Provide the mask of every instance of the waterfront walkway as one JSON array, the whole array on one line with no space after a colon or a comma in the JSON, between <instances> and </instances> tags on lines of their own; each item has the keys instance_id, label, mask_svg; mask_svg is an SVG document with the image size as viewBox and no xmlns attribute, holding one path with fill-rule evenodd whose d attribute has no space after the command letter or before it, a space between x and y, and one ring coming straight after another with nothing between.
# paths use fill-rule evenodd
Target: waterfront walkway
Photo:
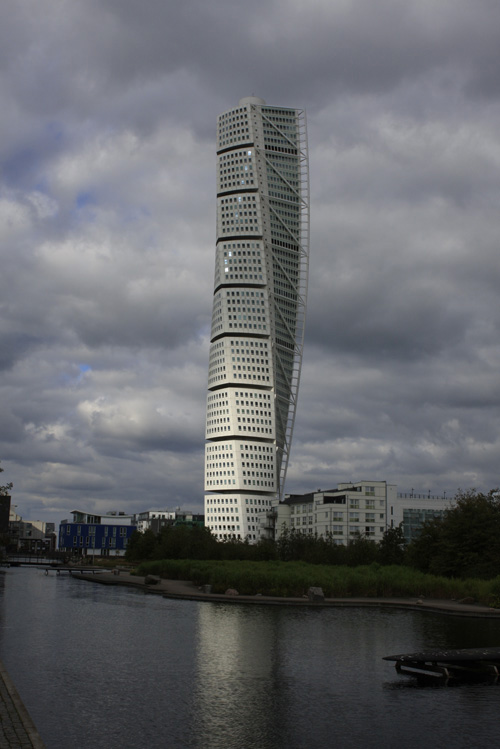
<instances>
[{"instance_id":1,"label":"waterfront walkway","mask_svg":"<svg viewBox=\"0 0 500 749\"><path fill-rule=\"evenodd\" d=\"M0 747L7 749L46 749L15 687L1 662L0 663Z\"/></svg>"},{"instance_id":2,"label":"waterfront walkway","mask_svg":"<svg viewBox=\"0 0 500 749\"><path fill-rule=\"evenodd\" d=\"M207 593L189 581L161 579L155 584L146 586L144 577L132 575L122 571L118 574L103 570L100 574L90 575L82 574L74 575L75 579L110 585L123 585L140 589L149 593L159 594L168 598L239 604L259 604L288 606L333 607L384 607L415 610L422 610L435 613L443 613L456 616L500 618L500 610L465 601L441 600L421 598L325 598L323 603L311 602L308 598L278 597L259 595L232 595Z\"/></svg>"}]
</instances>

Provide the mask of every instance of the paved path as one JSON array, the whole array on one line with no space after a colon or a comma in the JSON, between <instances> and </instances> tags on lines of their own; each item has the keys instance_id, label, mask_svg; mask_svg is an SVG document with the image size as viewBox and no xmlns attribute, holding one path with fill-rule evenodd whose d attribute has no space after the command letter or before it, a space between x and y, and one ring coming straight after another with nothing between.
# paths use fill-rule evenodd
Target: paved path
<instances>
[{"instance_id":1,"label":"paved path","mask_svg":"<svg viewBox=\"0 0 500 749\"><path fill-rule=\"evenodd\" d=\"M0 747L7 749L44 749L44 745L30 717L2 663L0 661Z\"/></svg>"},{"instance_id":2,"label":"paved path","mask_svg":"<svg viewBox=\"0 0 500 749\"><path fill-rule=\"evenodd\" d=\"M326 598L324 603L313 603L306 598L286 598L257 595L252 596L205 593L191 582L187 581L161 579L157 584L145 586L144 578L121 571L120 574L104 571L99 574L91 575L74 575L75 579L110 585L125 585L172 598L216 602L277 605L285 606L338 607L385 607L416 610L423 610L436 613L445 613L458 616L500 618L500 609L494 609L484 605L456 601L419 598Z\"/></svg>"}]
</instances>

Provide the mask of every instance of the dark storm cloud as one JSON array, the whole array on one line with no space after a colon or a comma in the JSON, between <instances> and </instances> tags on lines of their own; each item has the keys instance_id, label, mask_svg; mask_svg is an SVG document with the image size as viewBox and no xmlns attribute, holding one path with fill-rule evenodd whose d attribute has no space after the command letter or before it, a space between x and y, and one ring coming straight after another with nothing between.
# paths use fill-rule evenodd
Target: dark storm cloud
<instances>
[{"instance_id":1,"label":"dark storm cloud","mask_svg":"<svg viewBox=\"0 0 500 749\"><path fill-rule=\"evenodd\" d=\"M343 3L317 2L254 2L250 8L231 1L175 3L150 2L143 5L117 0L106 4L106 13L100 13L106 30L90 42L96 67L106 62L106 70L117 82L144 77L149 78L160 70L170 73L183 68L194 71L214 89L217 82L241 89L256 86L261 90L271 84L288 99L291 92L320 98L334 89L373 94L392 88L404 80L428 73L438 67L460 67L469 77L468 84L475 93L490 89L492 72L497 69L497 30L500 19L500 8L489 0L471 5L465 1L440 3L438 9L426 3L401 3L396 0L384 0L375 4L366 0ZM115 37L121 41L119 45L108 44Z\"/></svg>"},{"instance_id":2,"label":"dark storm cloud","mask_svg":"<svg viewBox=\"0 0 500 749\"><path fill-rule=\"evenodd\" d=\"M201 111L214 100L214 112L243 93L267 92L272 100L296 98L315 111L333 96L343 93L377 95L444 68L453 82L457 75L472 94L492 93L492 79L497 69L497 35L499 8L487 0L470 5L466 0L440 3L439 7L388 0L374 4L368 0L347 3L255 2L250 8L235 2L149 2L140 4L118 0L104 4L89 0L64 5L57 14L45 12L43 3L9 1L4 12L2 42L4 65L15 88L15 103L26 111L50 118L56 113L96 115L102 122L113 121L120 110L132 122L151 118L150 127L162 113L185 120L187 115L209 134ZM198 107L189 96L189 88L196 88ZM41 86L34 69L43 73L47 85ZM157 110L162 91L163 110Z\"/></svg>"},{"instance_id":3,"label":"dark storm cloud","mask_svg":"<svg viewBox=\"0 0 500 749\"><path fill-rule=\"evenodd\" d=\"M401 487L453 491L459 486L496 487L500 406L498 207L500 196L500 117L498 61L500 7L494 0L429 2L298 0L253 3L188 1L76 0L55 6L45 0L5 0L0 11L0 93L2 97L2 136L0 143L0 451L6 481L14 480L17 509L25 516L60 519L74 508L140 510L151 506L200 508L202 500L205 392L210 328L215 227L215 117L252 92L275 104L307 107L310 153L312 240L306 346L288 487L289 492L329 487L342 480L388 479Z\"/></svg>"}]
</instances>

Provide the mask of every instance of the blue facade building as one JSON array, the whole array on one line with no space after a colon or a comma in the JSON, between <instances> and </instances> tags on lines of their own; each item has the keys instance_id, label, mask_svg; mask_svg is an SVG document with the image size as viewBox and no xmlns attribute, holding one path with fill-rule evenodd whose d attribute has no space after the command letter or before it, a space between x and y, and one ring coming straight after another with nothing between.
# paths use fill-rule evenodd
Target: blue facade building
<instances>
[{"instance_id":1,"label":"blue facade building","mask_svg":"<svg viewBox=\"0 0 500 749\"><path fill-rule=\"evenodd\" d=\"M73 517L72 521L66 520L62 521L59 528L59 550L84 556L124 556L130 536L137 529L133 516L122 513L109 513L103 516L91 514L76 510L71 513Z\"/></svg>"}]
</instances>

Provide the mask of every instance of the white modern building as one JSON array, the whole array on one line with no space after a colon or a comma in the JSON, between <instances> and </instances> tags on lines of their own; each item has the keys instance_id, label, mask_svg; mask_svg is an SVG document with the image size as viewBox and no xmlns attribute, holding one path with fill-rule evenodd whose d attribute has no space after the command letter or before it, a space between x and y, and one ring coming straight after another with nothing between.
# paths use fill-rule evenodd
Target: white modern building
<instances>
[{"instance_id":1,"label":"white modern building","mask_svg":"<svg viewBox=\"0 0 500 749\"><path fill-rule=\"evenodd\" d=\"M274 502L268 513L260 513L258 538L273 538L277 540L285 529L326 537L332 537L337 544L347 544L349 540L362 536L377 542L381 541L388 526L387 517L387 507L395 505L397 494L397 487L384 481L371 480L352 483L339 483L336 489L315 492L303 495L288 495L283 502Z\"/></svg>"},{"instance_id":2,"label":"white modern building","mask_svg":"<svg viewBox=\"0 0 500 749\"><path fill-rule=\"evenodd\" d=\"M29 553L42 553L51 551L55 549L57 537L55 531L55 523L36 520L38 521L25 521L11 508L9 517L8 534L10 536L9 547L10 551L14 551Z\"/></svg>"},{"instance_id":3,"label":"white modern building","mask_svg":"<svg viewBox=\"0 0 500 749\"><path fill-rule=\"evenodd\" d=\"M306 304L309 248L309 195L306 121L304 111L266 105L262 98L248 97L218 118L217 150L217 223L214 292L207 397L205 469L205 523L219 540L230 537L257 539L257 513L270 508L272 500L282 498L291 444L301 367Z\"/></svg>"},{"instance_id":4,"label":"white modern building","mask_svg":"<svg viewBox=\"0 0 500 749\"><path fill-rule=\"evenodd\" d=\"M401 526L407 543L411 541L420 533L423 523L442 516L452 506L453 500L447 499L445 495L434 495L416 492L398 493L396 498L388 507L388 522L391 528Z\"/></svg>"},{"instance_id":5,"label":"white modern building","mask_svg":"<svg viewBox=\"0 0 500 749\"><path fill-rule=\"evenodd\" d=\"M334 490L312 492L304 495L287 495L284 501L273 500L270 509L258 515L257 539L270 538L278 539L284 530L292 530L324 537L330 536L339 544L345 544L359 535L380 543L386 529L400 526L408 543L418 536L424 523L440 516L453 505L453 500L447 499L445 494L440 496L412 491L408 493L398 492L396 485L381 481L370 480L351 483L339 483Z\"/></svg>"},{"instance_id":6,"label":"white modern building","mask_svg":"<svg viewBox=\"0 0 500 749\"><path fill-rule=\"evenodd\" d=\"M195 513L188 510L181 510L180 507L175 510L148 510L134 515L134 520L138 531L142 533L149 530L156 534L160 533L162 529L169 526L188 525L204 525L204 515Z\"/></svg>"},{"instance_id":7,"label":"white modern building","mask_svg":"<svg viewBox=\"0 0 500 749\"><path fill-rule=\"evenodd\" d=\"M153 530L157 532L163 525L173 524L176 518L176 512L168 510L158 510L152 509L136 514L134 517L137 529L141 533L147 530Z\"/></svg>"}]
</instances>

